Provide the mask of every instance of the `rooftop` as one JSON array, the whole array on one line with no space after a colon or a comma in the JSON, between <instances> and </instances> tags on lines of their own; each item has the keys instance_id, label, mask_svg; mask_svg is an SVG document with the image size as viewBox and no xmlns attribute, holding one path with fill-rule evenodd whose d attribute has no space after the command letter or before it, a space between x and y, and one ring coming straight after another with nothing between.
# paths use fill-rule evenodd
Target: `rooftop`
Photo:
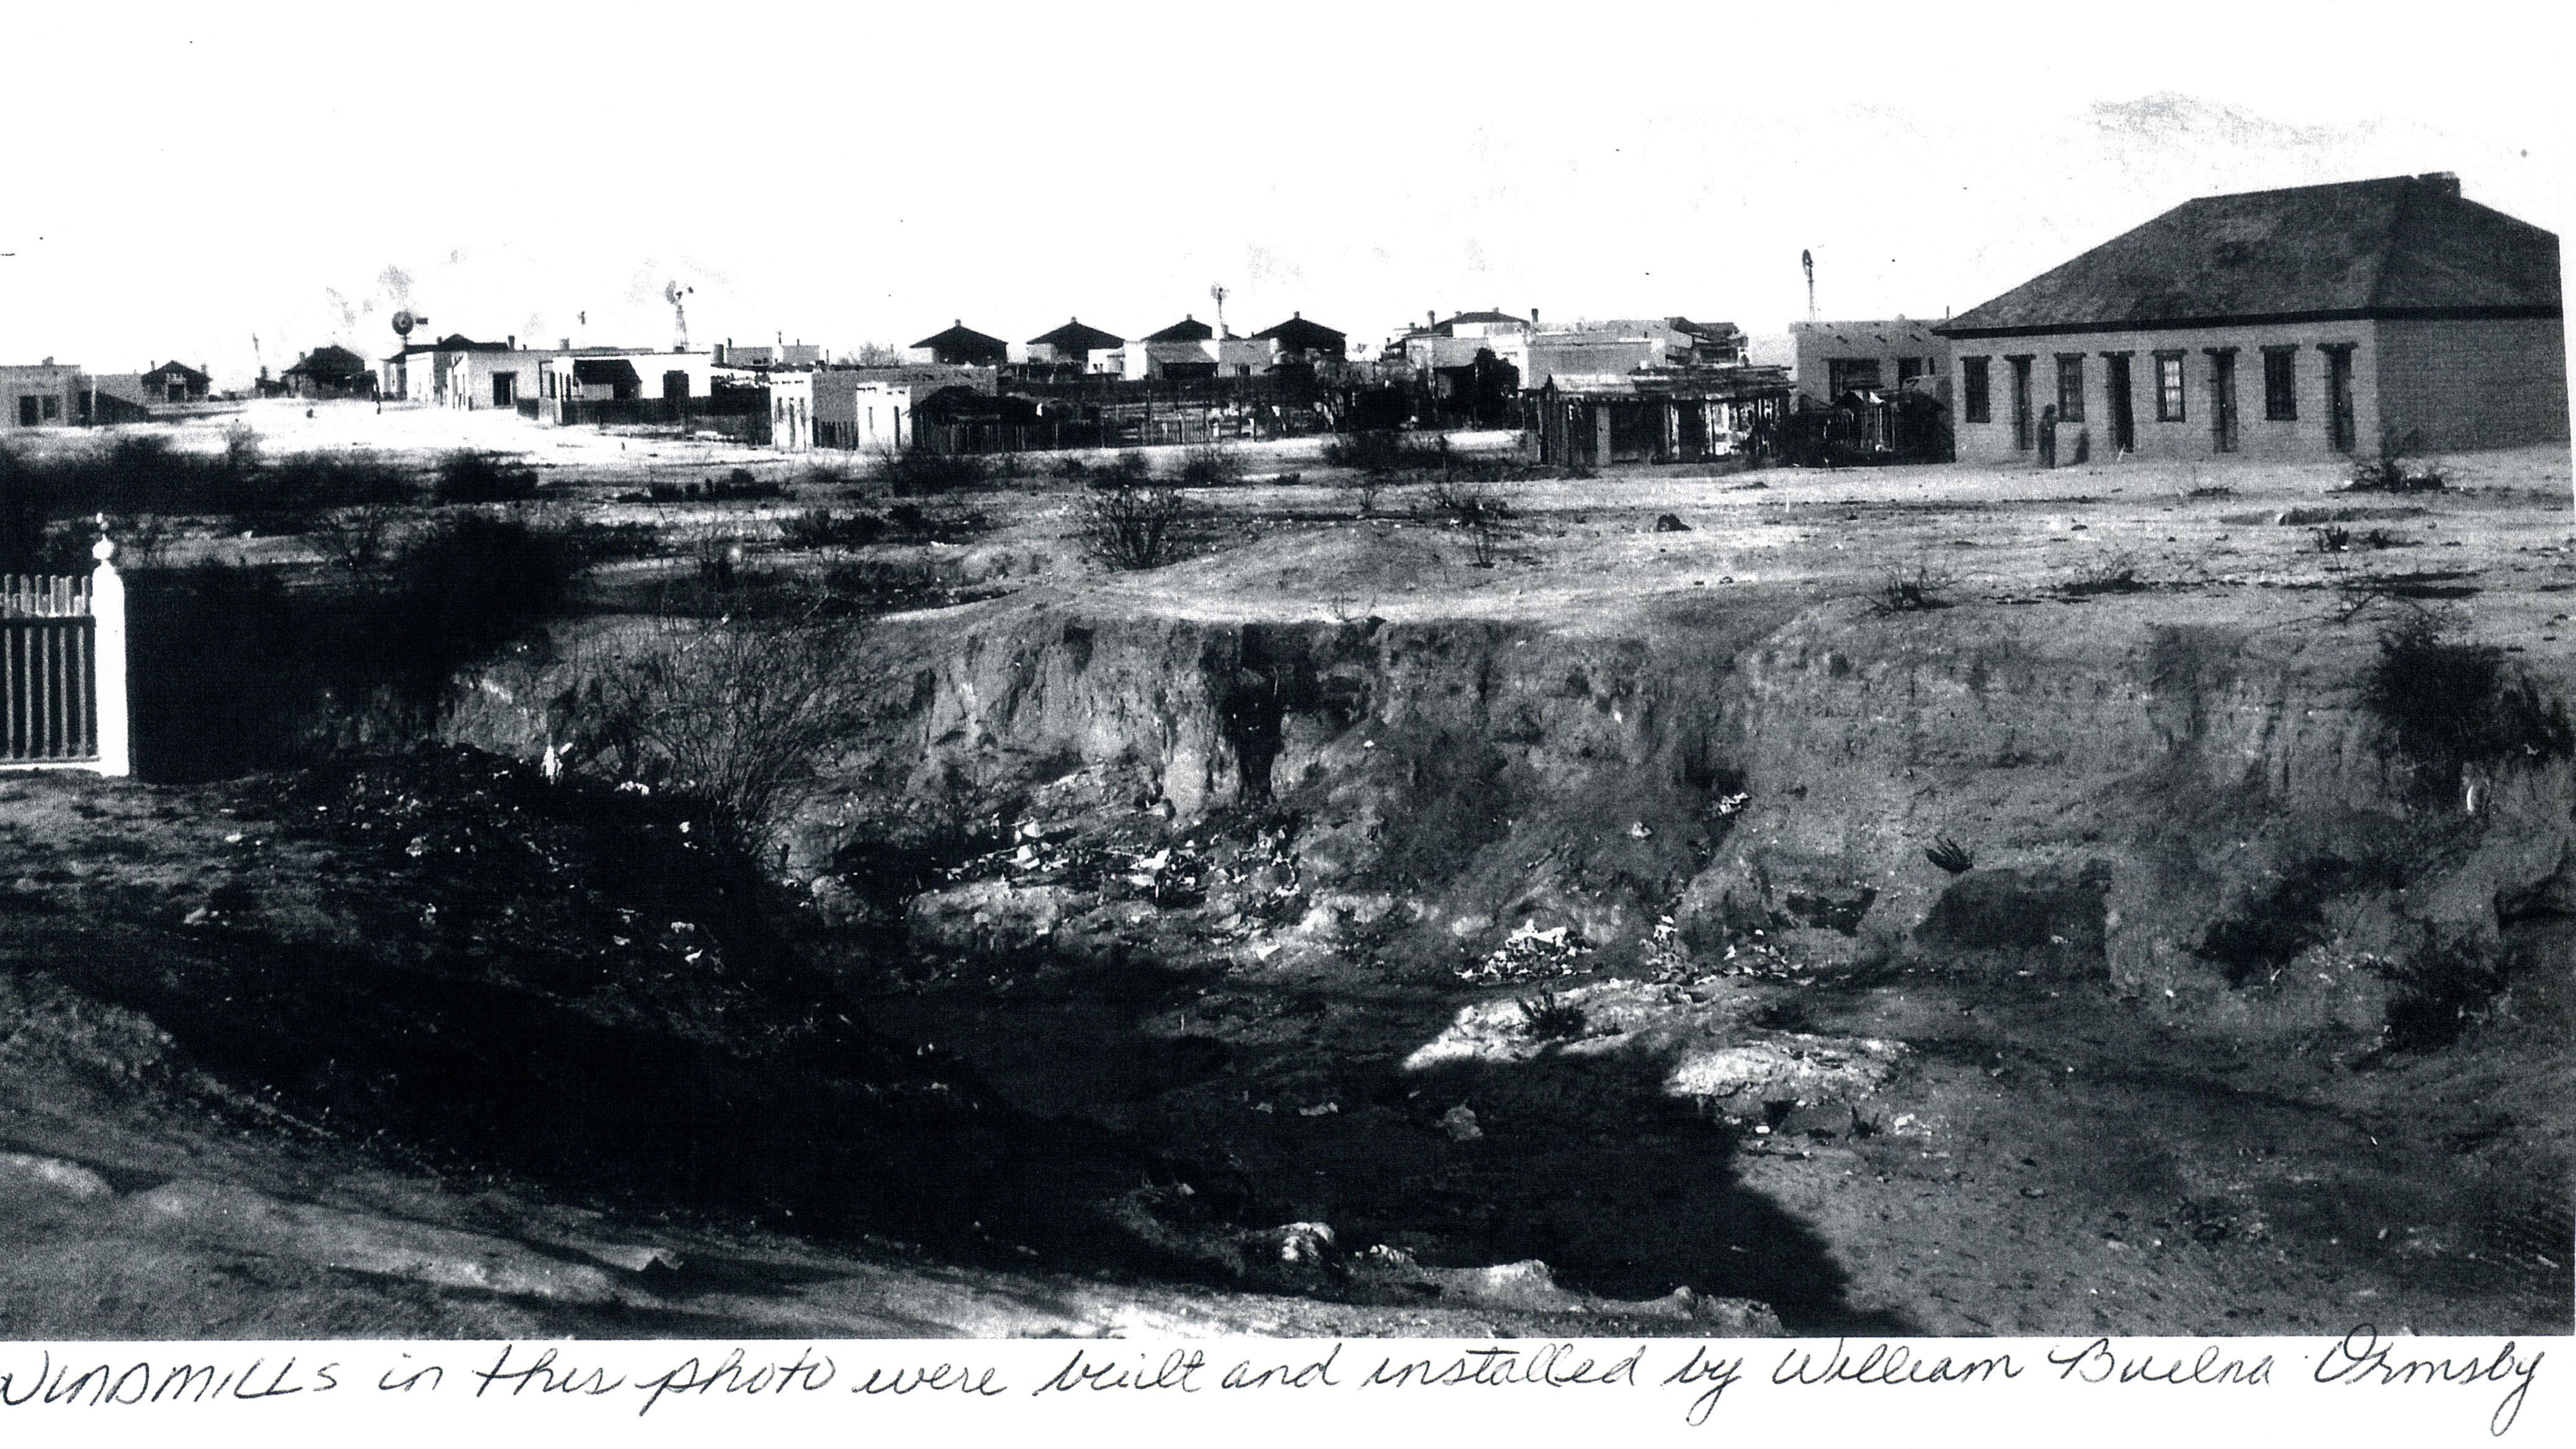
<instances>
[{"instance_id":1,"label":"rooftop","mask_svg":"<svg viewBox=\"0 0 2576 1449\"><path fill-rule=\"evenodd\" d=\"M2434 173L2200 198L2185 203L1935 328L1946 337L1970 337L2171 327L2254 319L2342 320L2369 317L2555 317L2563 314L2557 236L2462 197L2456 176Z\"/></svg>"}]
</instances>

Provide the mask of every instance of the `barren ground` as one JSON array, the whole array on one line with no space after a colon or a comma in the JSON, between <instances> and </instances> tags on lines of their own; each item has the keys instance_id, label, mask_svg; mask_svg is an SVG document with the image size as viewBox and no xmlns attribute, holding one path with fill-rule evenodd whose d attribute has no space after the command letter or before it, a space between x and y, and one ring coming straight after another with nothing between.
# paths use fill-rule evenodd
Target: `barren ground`
<instances>
[{"instance_id":1,"label":"barren ground","mask_svg":"<svg viewBox=\"0 0 2576 1449\"><path fill-rule=\"evenodd\" d=\"M542 887L510 884L463 944L420 914L457 885L315 822L310 785L7 782L0 937L18 1007L1 1059L6 1321L24 1333L1545 1332L1568 1319L1709 1329L1673 1291L1767 1304L1793 1332L2560 1331L2570 1322L2570 777L2565 762L2500 766L2486 804L2428 797L2373 751L2354 689L2389 621L2424 610L2564 701L2576 549L2564 450L2451 457L2442 493L2348 494L2336 469L2247 465L1721 472L1657 469L1489 483L1510 517L1482 546L1410 481L1359 504L1309 443L1243 451L1244 484L1205 490L1197 556L1140 574L1102 571L1074 539L1080 484L1028 477L923 505L967 521L948 539L791 549L780 520L812 508L886 510L867 482L717 443L538 429L505 416L339 406L251 410L269 448L520 449L548 469L547 514L654 526L659 554L594 572L587 606L614 611L734 542L745 578L884 580L876 645L926 680L915 716L853 748L835 805L787 842L800 944L888 1042L934 1043L1030 1120L1082 1121L1223 1188L1241 1225L1330 1224L1318 1271L1231 1291L1004 1242L973 1251L807 1232L774 1214L562 1179L405 1125L399 1086L359 1091L335 1065L221 1054L224 1015L165 977L231 949L331 944L352 972L376 952L513 956ZM1192 694L1211 639L1252 672L1246 629L1285 629L1363 703L1287 706L1266 798L1215 767L1204 799L1171 791L1195 728L1239 756L1224 702ZM2426 922L2479 934L2497 974L2442 1039L2392 1047L2373 963ZM2232 980L2205 963L2210 929L2319 859L2365 859L2382 834L2421 868L2331 890L2315 932ZM911 849L904 795L970 776L939 807L988 835L868 907L870 842ZM2122 709L2163 722L2170 682L2129 665L2165 640L2225 637L2235 654L2154 750L2122 742ZM1987 880L2013 910L2097 868L2108 882L2029 939L1960 928ZM207 522L170 552L324 574L311 544ZM775 501L618 503L618 494L742 469L789 485ZM687 942L598 943L604 973L670 969ZM534 754L471 689L450 733ZM1938 610L1882 612L1889 570L1932 585ZM1956 881L1923 858L1937 834L1974 848ZM1025 663L1004 701L985 653ZM216 446L213 418L181 428L184 447ZM695 1033L699 999L653 1008Z\"/></svg>"}]
</instances>

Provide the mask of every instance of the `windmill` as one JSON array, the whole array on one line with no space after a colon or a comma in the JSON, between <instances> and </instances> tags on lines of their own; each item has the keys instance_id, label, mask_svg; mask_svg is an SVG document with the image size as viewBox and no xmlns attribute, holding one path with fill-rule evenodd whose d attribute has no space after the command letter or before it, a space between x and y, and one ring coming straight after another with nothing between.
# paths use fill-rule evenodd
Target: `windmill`
<instances>
[{"instance_id":1,"label":"windmill","mask_svg":"<svg viewBox=\"0 0 2576 1449\"><path fill-rule=\"evenodd\" d=\"M1209 294L1216 305L1217 325L1217 332L1220 337L1231 337L1224 323L1223 316L1223 308L1226 298L1231 294L1231 290L1220 283L1210 285Z\"/></svg>"},{"instance_id":2,"label":"windmill","mask_svg":"<svg viewBox=\"0 0 2576 1449\"><path fill-rule=\"evenodd\" d=\"M665 300L673 306L675 317L675 352L686 352L687 340L684 297L693 293L694 288L685 286L674 280L666 283L664 294Z\"/></svg>"},{"instance_id":3,"label":"windmill","mask_svg":"<svg viewBox=\"0 0 2576 1449\"><path fill-rule=\"evenodd\" d=\"M1812 325L1817 319L1813 258L1811 250L1802 250L1801 263L1805 274L1808 296L1808 320Z\"/></svg>"}]
</instances>

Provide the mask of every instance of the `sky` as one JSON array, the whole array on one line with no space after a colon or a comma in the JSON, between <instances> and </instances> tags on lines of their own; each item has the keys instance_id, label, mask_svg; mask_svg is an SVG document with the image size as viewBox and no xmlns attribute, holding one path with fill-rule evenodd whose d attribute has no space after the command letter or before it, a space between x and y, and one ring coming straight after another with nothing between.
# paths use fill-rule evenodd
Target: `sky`
<instances>
[{"instance_id":1,"label":"sky","mask_svg":"<svg viewBox=\"0 0 2576 1449\"><path fill-rule=\"evenodd\" d=\"M121 5L113 30L68 6L14 18L0 65L0 122L25 145L46 136L55 165L22 165L0 191L0 363L55 357L109 373L180 357L234 388L326 341L387 354L397 307L478 339L671 346L666 284L685 285L689 340L902 345L957 321L1017 341L1078 317L1130 337L1194 314L1254 331L1301 312L1371 343L1430 311L1539 309L1546 320L1680 314L1774 334L1807 313L1800 251L1815 255L1820 315L1936 317L1972 306L2196 194L2450 170L2471 198L2563 233L2576 214L2565 40L2541 7L1958 6L1310 5L1239 12L1198 5L801 6L510 10L478 25L440 24L441 10L251 12Z\"/></svg>"}]
</instances>

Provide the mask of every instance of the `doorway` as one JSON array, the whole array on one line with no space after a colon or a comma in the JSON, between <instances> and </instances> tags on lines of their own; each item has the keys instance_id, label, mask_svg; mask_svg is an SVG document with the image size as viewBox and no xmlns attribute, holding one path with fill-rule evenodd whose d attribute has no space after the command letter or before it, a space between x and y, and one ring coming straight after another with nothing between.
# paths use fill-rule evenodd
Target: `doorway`
<instances>
[{"instance_id":1,"label":"doorway","mask_svg":"<svg viewBox=\"0 0 2576 1449\"><path fill-rule=\"evenodd\" d=\"M505 408L514 406L516 402L516 372L501 372L492 375L492 403L495 408Z\"/></svg>"},{"instance_id":2,"label":"doorway","mask_svg":"<svg viewBox=\"0 0 2576 1449\"><path fill-rule=\"evenodd\" d=\"M2234 452L2238 445L2238 421L2236 395L2235 349L2220 349L2210 351L2213 443L2216 452Z\"/></svg>"},{"instance_id":3,"label":"doorway","mask_svg":"<svg viewBox=\"0 0 2576 1449\"><path fill-rule=\"evenodd\" d=\"M2115 452L2134 452L2136 447L2135 424L2131 377L2131 356L2127 353L2105 354L2107 364L2106 393L2112 444Z\"/></svg>"},{"instance_id":4,"label":"doorway","mask_svg":"<svg viewBox=\"0 0 2576 1449\"><path fill-rule=\"evenodd\" d=\"M2329 345L2322 349L2326 354L2331 446L2338 452L2349 453L2355 449L2357 441L2352 382L2352 347L2348 344L2340 346Z\"/></svg>"},{"instance_id":5,"label":"doorway","mask_svg":"<svg viewBox=\"0 0 2576 1449\"><path fill-rule=\"evenodd\" d=\"M2011 366L2011 398L2014 445L2017 450L2028 451L2034 446L2031 386L2032 358L2027 355L2007 358Z\"/></svg>"}]
</instances>

